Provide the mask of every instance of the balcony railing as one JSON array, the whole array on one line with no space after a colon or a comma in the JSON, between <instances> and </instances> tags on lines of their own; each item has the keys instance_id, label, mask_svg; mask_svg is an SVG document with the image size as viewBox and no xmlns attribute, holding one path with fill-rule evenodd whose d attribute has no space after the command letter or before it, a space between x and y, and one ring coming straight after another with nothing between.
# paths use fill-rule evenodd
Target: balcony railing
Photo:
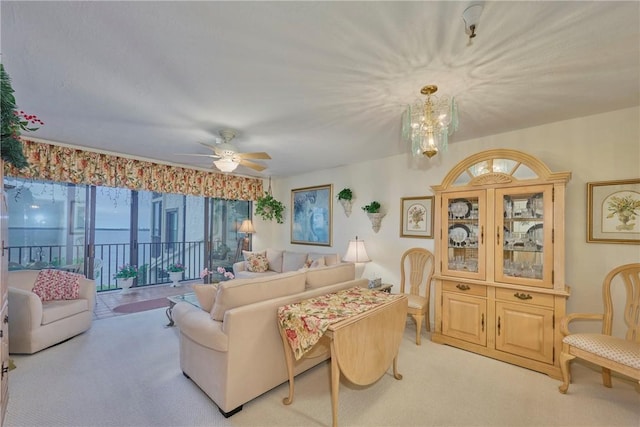
<instances>
[{"instance_id":1,"label":"balcony railing","mask_svg":"<svg viewBox=\"0 0 640 427\"><path fill-rule=\"evenodd\" d=\"M95 279L98 292L118 289L118 284L114 276L121 265L130 264L132 246L128 243L112 243L110 244L95 244L89 251L95 255L89 259L93 261L93 269L87 268L85 254L86 245L63 245L17 246L7 247L8 253L9 270L55 268L84 274L88 277ZM205 241L192 241L188 242L174 241L176 242L142 243L136 244L138 273L136 286L144 286L171 283L167 271L169 265L178 263L185 266L183 280L194 280L200 278L200 272L206 267L213 268L221 266L230 271L233 263L232 254L227 254L221 259L213 259L208 263L204 258Z\"/></svg>"}]
</instances>

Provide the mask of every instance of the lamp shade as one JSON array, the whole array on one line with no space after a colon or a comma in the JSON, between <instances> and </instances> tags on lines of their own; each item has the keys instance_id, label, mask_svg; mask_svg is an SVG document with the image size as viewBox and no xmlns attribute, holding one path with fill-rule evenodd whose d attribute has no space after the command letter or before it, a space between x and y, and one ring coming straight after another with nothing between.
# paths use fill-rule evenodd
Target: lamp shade
<instances>
[{"instance_id":1,"label":"lamp shade","mask_svg":"<svg viewBox=\"0 0 640 427\"><path fill-rule=\"evenodd\" d=\"M368 257L363 240L358 240L356 236L356 240L350 240L347 250L343 260L347 262L362 263L369 262L372 260Z\"/></svg>"},{"instance_id":2,"label":"lamp shade","mask_svg":"<svg viewBox=\"0 0 640 427\"><path fill-rule=\"evenodd\" d=\"M256 232L252 224L251 220L247 219L245 221L244 219L238 231L241 232L248 234L256 233Z\"/></svg>"}]
</instances>

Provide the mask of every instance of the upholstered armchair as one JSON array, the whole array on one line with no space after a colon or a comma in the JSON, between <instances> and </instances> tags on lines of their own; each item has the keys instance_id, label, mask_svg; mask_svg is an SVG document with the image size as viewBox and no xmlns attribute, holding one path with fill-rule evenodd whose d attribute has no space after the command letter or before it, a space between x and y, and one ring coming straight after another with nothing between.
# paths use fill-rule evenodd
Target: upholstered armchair
<instances>
[{"instance_id":1,"label":"upholstered armchair","mask_svg":"<svg viewBox=\"0 0 640 427\"><path fill-rule=\"evenodd\" d=\"M567 393L570 381L570 363L574 358L579 358L602 367L603 383L605 387L612 387L611 376L612 370L632 378L640 383L640 263L619 266L608 273L603 282L603 289L604 313L572 313L561 319L560 328L564 337L560 360L563 382L559 387L560 393ZM624 286L626 301L624 307L618 308L628 328L624 337L612 336L614 310L612 294L612 285ZM602 322L602 328L601 333L570 333L568 326L573 320L594 320Z\"/></svg>"},{"instance_id":2,"label":"upholstered armchair","mask_svg":"<svg viewBox=\"0 0 640 427\"><path fill-rule=\"evenodd\" d=\"M9 353L31 354L75 336L87 330L91 327L96 296L96 289L95 282L83 277L79 279L78 298L74 299L43 301L33 290L39 271L35 270L21 270L8 272L8 282L9 340Z\"/></svg>"}]
</instances>

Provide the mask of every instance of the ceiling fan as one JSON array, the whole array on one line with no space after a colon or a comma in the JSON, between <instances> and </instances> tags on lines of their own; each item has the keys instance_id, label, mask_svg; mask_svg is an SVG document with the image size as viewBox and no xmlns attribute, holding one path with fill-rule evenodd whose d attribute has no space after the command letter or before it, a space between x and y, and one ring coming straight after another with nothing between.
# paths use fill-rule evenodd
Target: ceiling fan
<instances>
[{"instance_id":1,"label":"ceiling fan","mask_svg":"<svg viewBox=\"0 0 640 427\"><path fill-rule=\"evenodd\" d=\"M212 150L213 154L193 154L191 155L209 157L215 159L213 163L221 172L233 172L239 164L259 172L267 168L265 166L247 159L262 159L264 160L272 158L265 152L241 153L236 146L229 142L236 136L235 131L228 129L224 129L219 131L222 141L212 145L200 142L200 144Z\"/></svg>"}]
</instances>

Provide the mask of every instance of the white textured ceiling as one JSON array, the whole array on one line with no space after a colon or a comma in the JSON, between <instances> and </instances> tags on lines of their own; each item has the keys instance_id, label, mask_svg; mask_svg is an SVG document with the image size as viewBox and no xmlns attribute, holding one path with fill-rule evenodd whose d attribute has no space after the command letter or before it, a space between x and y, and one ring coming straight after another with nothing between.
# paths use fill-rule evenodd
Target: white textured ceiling
<instances>
[{"instance_id":1,"label":"white textured ceiling","mask_svg":"<svg viewBox=\"0 0 640 427\"><path fill-rule=\"evenodd\" d=\"M441 92L457 96L461 125L450 143L640 104L640 2L485 2L474 42L469 44L461 15L470 2L23 2L1 1L1 59L12 78L19 108L39 116L46 124L28 136L180 164L209 168L208 158L181 156L175 153L208 153L198 142L213 142L220 128L237 129L236 144L241 151L267 151L272 157L262 174L239 167L237 173L266 177L289 175L407 152L407 148L400 140L400 118L404 105L416 99L422 86L436 83Z\"/></svg>"}]
</instances>

